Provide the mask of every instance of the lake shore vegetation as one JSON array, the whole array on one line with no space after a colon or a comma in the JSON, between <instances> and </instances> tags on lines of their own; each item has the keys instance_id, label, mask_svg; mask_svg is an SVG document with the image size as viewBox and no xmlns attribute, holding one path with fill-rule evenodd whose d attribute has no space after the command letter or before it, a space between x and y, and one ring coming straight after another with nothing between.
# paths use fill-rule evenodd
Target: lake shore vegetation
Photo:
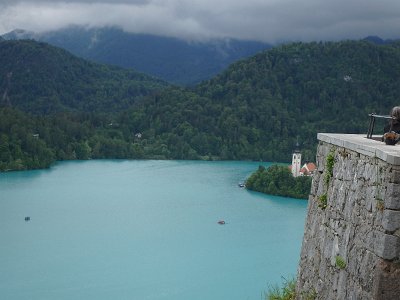
<instances>
[{"instance_id":1,"label":"lake shore vegetation","mask_svg":"<svg viewBox=\"0 0 400 300\"><path fill-rule=\"evenodd\" d=\"M268 194L287 197L303 199L307 199L310 192L312 177L308 176L302 176L294 177L287 166L277 165L273 165L267 168L263 166L259 166L258 170L252 174L250 176L246 181L245 185L247 189Z\"/></svg>"}]
</instances>

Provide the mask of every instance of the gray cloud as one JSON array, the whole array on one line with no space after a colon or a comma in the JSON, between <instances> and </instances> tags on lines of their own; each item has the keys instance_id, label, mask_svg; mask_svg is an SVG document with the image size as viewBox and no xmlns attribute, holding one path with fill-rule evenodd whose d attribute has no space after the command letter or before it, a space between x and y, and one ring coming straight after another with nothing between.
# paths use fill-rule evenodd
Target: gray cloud
<instances>
[{"instance_id":1,"label":"gray cloud","mask_svg":"<svg viewBox=\"0 0 400 300\"><path fill-rule=\"evenodd\" d=\"M1 0L1 4L10 5L10 4L31 3L37 4L38 3L99 3L118 4L145 4L151 2L151 0L115 0L117 1L111 0Z\"/></svg>"},{"instance_id":2,"label":"gray cloud","mask_svg":"<svg viewBox=\"0 0 400 300\"><path fill-rule=\"evenodd\" d=\"M18 28L40 32L58 29L69 25L102 26L119 26L128 32L147 33L178 37L194 40L222 37L229 37L273 42L285 40L331 40L361 38L370 35L378 35L384 38L398 38L399 34L397 30L400 26L400 1L396 0L277 0L138 0L37 0L0 0L0 34Z\"/></svg>"}]
</instances>

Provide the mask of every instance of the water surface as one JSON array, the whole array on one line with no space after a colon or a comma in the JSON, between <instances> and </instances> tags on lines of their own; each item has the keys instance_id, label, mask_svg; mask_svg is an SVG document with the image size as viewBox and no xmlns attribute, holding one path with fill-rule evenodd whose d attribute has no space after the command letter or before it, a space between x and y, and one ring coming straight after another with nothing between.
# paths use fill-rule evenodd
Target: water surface
<instances>
[{"instance_id":1,"label":"water surface","mask_svg":"<svg viewBox=\"0 0 400 300\"><path fill-rule=\"evenodd\" d=\"M295 276L298 263L307 203L303 200L269 196L247 191L238 187L238 183L258 168L259 163L247 162L150 161L101 160L59 163L47 170L1 173L0 178L0 293L2 299L139 299L164 300L227 299L232 300L261 299L268 286L281 282L283 277L289 278ZM225 220L226 225L218 225L217 220ZM25 216L30 216L31 221L24 221Z\"/></svg>"}]
</instances>

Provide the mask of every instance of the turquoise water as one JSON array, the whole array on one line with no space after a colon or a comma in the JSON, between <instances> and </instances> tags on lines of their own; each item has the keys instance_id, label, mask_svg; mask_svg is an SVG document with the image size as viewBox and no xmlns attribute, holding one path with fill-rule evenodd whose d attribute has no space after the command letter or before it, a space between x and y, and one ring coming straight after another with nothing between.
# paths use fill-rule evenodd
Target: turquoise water
<instances>
[{"instance_id":1,"label":"turquoise water","mask_svg":"<svg viewBox=\"0 0 400 300\"><path fill-rule=\"evenodd\" d=\"M259 300L270 285L281 283L282 277L289 278L295 276L300 253L307 203L303 200L269 196L240 189L237 184L258 168L259 163L245 162L152 161L98 160L59 163L48 170L0 173L0 299L141 299L162 300L199 299ZM25 216L30 216L30 221L24 222ZM226 225L216 224L223 219Z\"/></svg>"}]
</instances>

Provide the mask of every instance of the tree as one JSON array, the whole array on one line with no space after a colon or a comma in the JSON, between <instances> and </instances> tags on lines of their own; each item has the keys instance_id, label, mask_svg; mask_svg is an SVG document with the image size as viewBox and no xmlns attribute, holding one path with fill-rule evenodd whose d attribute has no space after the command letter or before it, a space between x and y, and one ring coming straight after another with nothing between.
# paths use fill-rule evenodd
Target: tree
<instances>
[{"instance_id":1,"label":"tree","mask_svg":"<svg viewBox=\"0 0 400 300\"><path fill-rule=\"evenodd\" d=\"M259 166L258 170L251 175L246 181L246 188L252 190L274 195L296 198L308 198L311 186L311 177L305 176L293 177L288 167L279 165L273 165L266 169L264 166Z\"/></svg>"}]
</instances>

